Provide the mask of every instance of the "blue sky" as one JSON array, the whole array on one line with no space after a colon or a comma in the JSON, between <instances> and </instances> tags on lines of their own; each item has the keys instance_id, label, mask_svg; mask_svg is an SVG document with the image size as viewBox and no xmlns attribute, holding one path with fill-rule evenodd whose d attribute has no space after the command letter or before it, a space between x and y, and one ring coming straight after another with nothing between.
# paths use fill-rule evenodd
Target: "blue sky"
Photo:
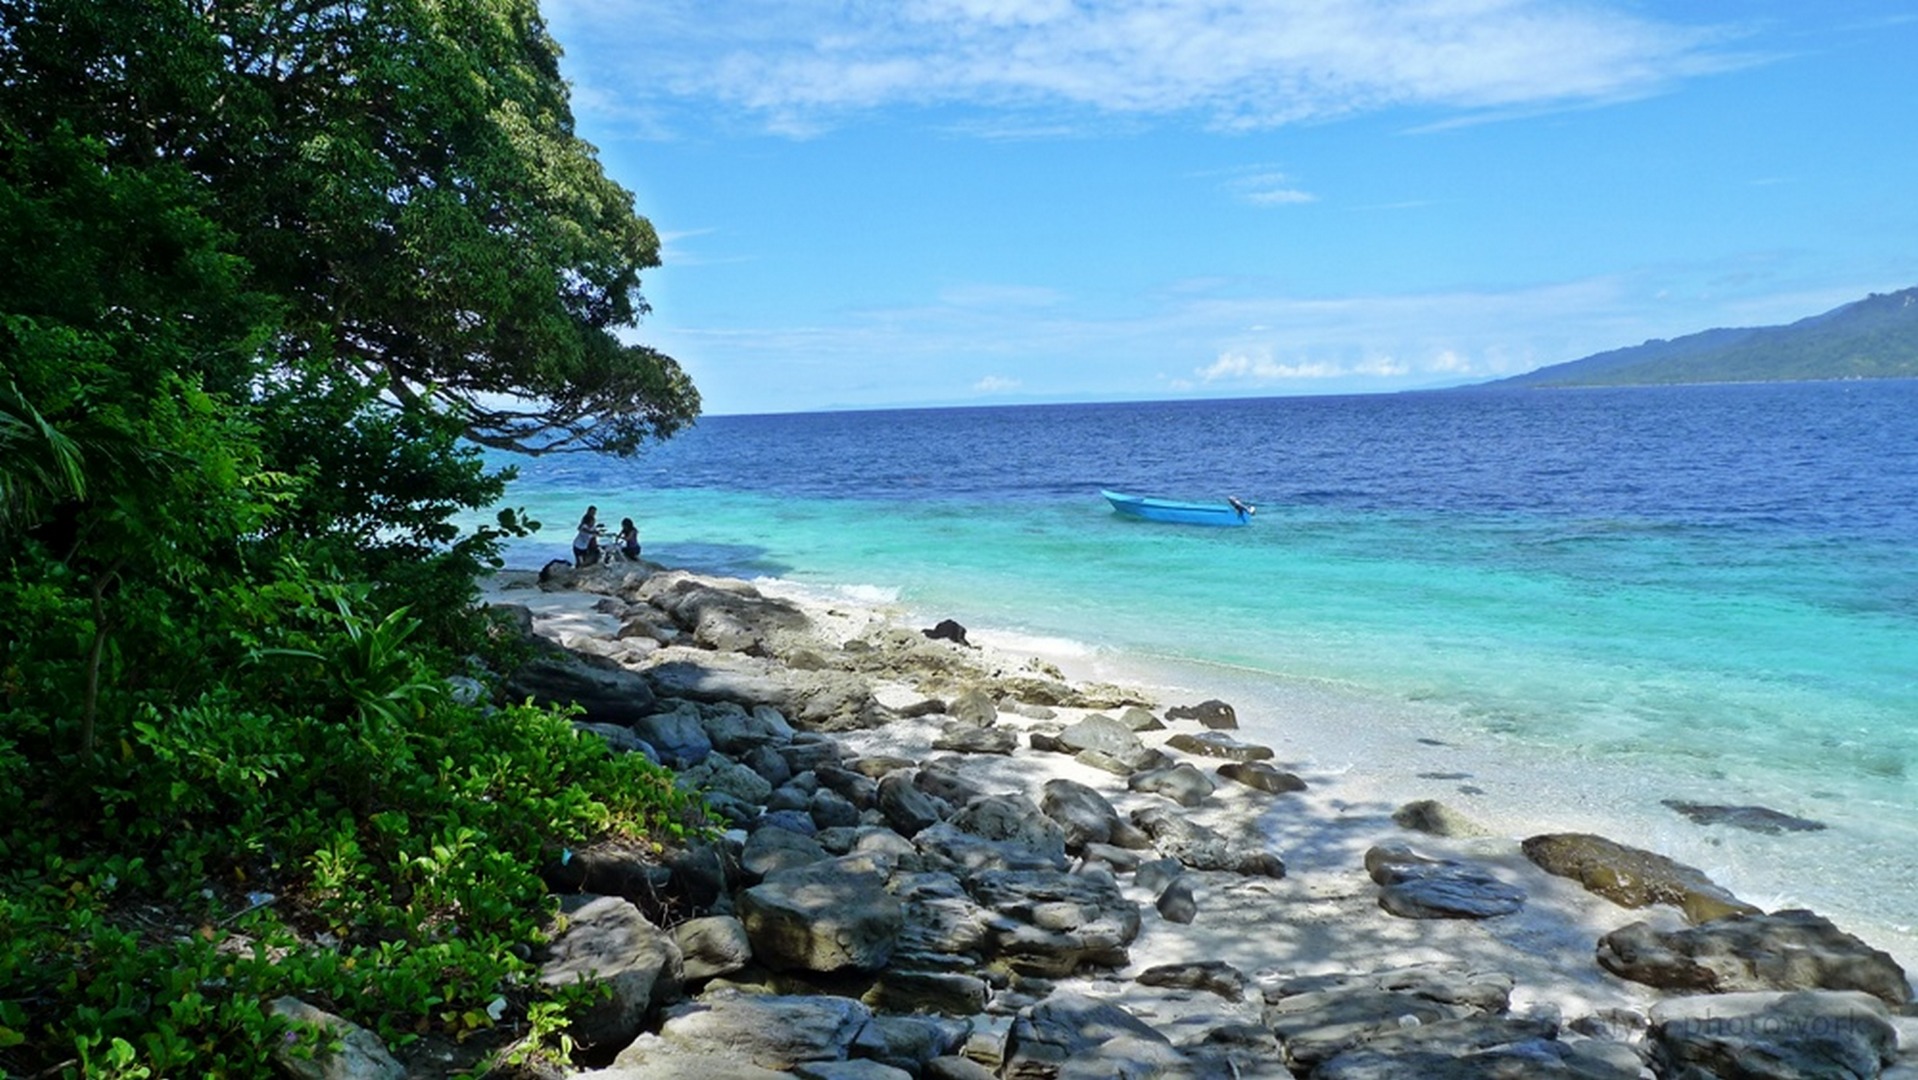
<instances>
[{"instance_id":1,"label":"blue sky","mask_svg":"<svg viewBox=\"0 0 1918 1080\"><path fill-rule=\"evenodd\" d=\"M896 406L1378 392L1485 379L1706 328L1784 323L1866 295L1918 285L1918 2L1718 0L870 0L839 4L741 0L544 0L572 87L578 128L662 235L664 264L644 281L652 311L635 336L681 360L715 414Z\"/></svg>"}]
</instances>

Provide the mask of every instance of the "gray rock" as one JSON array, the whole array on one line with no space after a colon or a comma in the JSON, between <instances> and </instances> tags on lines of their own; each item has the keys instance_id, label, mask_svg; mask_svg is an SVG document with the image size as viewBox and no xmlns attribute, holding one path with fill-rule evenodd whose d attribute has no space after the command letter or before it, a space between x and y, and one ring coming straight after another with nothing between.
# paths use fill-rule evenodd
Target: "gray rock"
<instances>
[{"instance_id":1,"label":"gray rock","mask_svg":"<svg viewBox=\"0 0 1918 1080\"><path fill-rule=\"evenodd\" d=\"M1169 922L1188 926L1194 921L1198 912L1197 900L1191 885L1186 877L1182 876L1168 882L1156 899L1155 909Z\"/></svg>"},{"instance_id":2,"label":"gray rock","mask_svg":"<svg viewBox=\"0 0 1918 1080\"><path fill-rule=\"evenodd\" d=\"M1761 806L1743 806L1715 805L1668 799L1661 801L1663 805L1699 824L1722 824L1752 832L1773 835L1789 832L1819 831L1828 828L1824 823L1791 815Z\"/></svg>"},{"instance_id":3,"label":"gray rock","mask_svg":"<svg viewBox=\"0 0 1918 1080\"><path fill-rule=\"evenodd\" d=\"M1521 846L1527 858L1547 872L1579 881L1586 889L1630 909L1663 903L1682 909L1689 921L1696 924L1734 913L1755 913L1759 910L1713 883L1702 871L1649 851L1633 848L1593 834L1540 834L1526 839Z\"/></svg>"},{"instance_id":4,"label":"gray rock","mask_svg":"<svg viewBox=\"0 0 1918 1080\"><path fill-rule=\"evenodd\" d=\"M801 1062L792 1068L793 1075L801 1080L914 1080L914 1073L870 1059L850 1059L842 1061Z\"/></svg>"},{"instance_id":5,"label":"gray rock","mask_svg":"<svg viewBox=\"0 0 1918 1080\"><path fill-rule=\"evenodd\" d=\"M1061 869L1067 864L1062 839L1058 850L1040 849L1014 842L994 840L963 830L950 821L938 823L920 831L911 840L919 852L934 865L966 870L997 869Z\"/></svg>"},{"instance_id":6,"label":"gray rock","mask_svg":"<svg viewBox=\"0 0 1918 1080\"><path fill-rule=\"evenodd\" d=\"M713 747L729 755L738 756L760 747L791 742L796 732L778 710L763 705L749 710L736 705L713 708L704 718L704 726Z\"/></svg>"},{"instance_id":7,"label":"gray rock","mask_svg":"<svg viewBox=\"0 0 1918 1080\"><path fill-rule=\"evenodd\" d=\"M669 864L673 885L697 909L707 909L725 894L738 869L737 862L712 844L695 843L675 854Z\"/></svg>"},{"instance_id":8,"label":"gray rock","mask_svg":"<svg viewBox=\"0 0 1918 1080\"><path fill-rule=\"evenodd\" d=\"M1120 723L1133 732L1164 730L1164 724L1147 709L1141 706L1133 705L1127 707L1117 718Z\"/></svg>"},{"instance_id":9,"label":"gray rock","mask_svg":"<svg viewBox=\"0 0 1918 1080\"><path fill-rule=\"evenodd\" d=\"M764 878L780 871L793 869L824 861L829 857L823 847L811 836L779 827L759 828L747 837L740 859L741 868L752 878Z\"/></svg>"},{"instance_id":10,"label":"gray rock","mask_svg":"<svg viewBox=\"0 0 1918 1080\"><path fill-rule=\"evenodd\" d=\"M660 1039L657 1035L648 1034L642 1036L618 1055L616 1064L606 1068L568 1074L569 1080L795 1080L794 1074L788 1071L766 1069L743 1058L728 1055L716 1050L683 1051Z\"/></svg>"},{"instance_id":11,"label":"gray rock","mask_svg":"<svg viewBox=\"0 0 1918 1080\"><path fill-rule=\"evenodd\" d=\"M1104 843L1092 842L1086 844L1081 851L1080 870L1101 866L1113 873L1127 873L1136 871L1144 860L1144 856L1137 850Z\"/></svg>"},{"instance_id":12,"label":"gray rock","mask_svg":"<svg viewBox=\"0 0 1918 1080\"><path fill-rule=\"evenodd\" d=\"M582 734L589 734L599 738L607 744L608 748L616 753L639 753L655 763L660 763L659 754L630 728L623 725L574 721L573 728Z\"/></svg>"},{"instance_id":13,"label":"gray rock","mask_svg":"<svg viewBox=\"0 0 1918 1080\"><path fill-rule=\"evenodd\" d=\"M1139 974L1135 981L1143 985L1201 990L1212 993L1231 1001L1243 1000L1246 980L1244 974L1224 960L1199 962L1160 965L1147 969Z\"/></svg>"},{"instance_id":14,"label":"gray rock","mask_svg":"<svg viewBox=\"0 0 1918 1080\"><path fill-rule=\"evenodd\" d=\"M673 937L682 954L684 978L689 981L729 974L744 969L752 960L751 943L743 925L737 918L729 916L709 916L686 920L673 928Z\"/></svg>"},{"instance_id":15,"label":"gray rock","mask_svg":"<svg viewBox=\"0 0 1918 1080\"><path fill-rule=\"evenodd\" d=\"M1141 863L1135 872L1134 884L1140 888L1155 893L1159 893L1186 870L1185 865L1174 858L1166 857Z\"/></svg>"},{"instance_id":16,"label":"gray rock","mask_svg":"<svg viewBox=\"0 0 1918 1080\"><path fill-rule=\"evenodd\" d=\"M949 702L947 711L956 721L978 727L990 727L996 722L998 710L990 695L978 687L970 687L961 692Z\"/></svg>"},{"instance_id":17,"label":"gray rock","mask_svg":"<svg viewBox=\"0 0 1918 1080\"><path fill-rule=\"evenodd\" d=\"M636 903L656 901L668 886L673 876L671 869L651 863L639 849L608 844L575 851L568 849L540 869L540 876L550 891L559 894L591 893L596 895L621 897Z\"/></svg>"},{"instance_id":18,"label":"gray rock","mask_svg":"<svg viewBox=\"0 0 1918 1080\"><path fill-rule=\"evenodd\" d=\"M918 1074L931 1059L951 1051L963 1040L965 1028L945 1020L919 1016L875 1015L855 1039L850 1051L855 1058L873 1060L912 1074Z\"/></svg>"},{"instance_id":19,"label":"gray rock","mask_svg":"<svg viewBox=\"0 0 1918 1080\"><path fill-rule=\"evenodd\" d=\"M1176 1075L1189 1063L1161 1034L1119 1005L1061 991L1034 1006L1014 1020L1002 1074L1007 1080L1054 1080L1058 1078L1102 1078Z\"/></svg>"},{"instance_id":20,"label":"gray rock","mask_svg":"<svg viewBox=\"0 0 1918 1080\"><path fill-rule=\"evenodd\" d=\"M1008 729L981 726L964 722L958 722L949 726L933 740L932 749L959 753L1011 755L1018 746L1017 733Z\"/></svg>"},{"instance_id":21,"label":"gray rock","mask_svg":"<svg viewBox=\"0 0 1918 1080\"><path fill-rule=\"evenodd\" d=\"M1394 813L1393 819L1400 827L1437 836L1456 838L1488 835L1487 830L1441 802L1427 799L1405 804Z\"/></svg>"},{"instance_id":22,"label":"gray rock","mask_svg":"<svg viewBox=\"0 0 1918 1080\"><path fill-rule=\"evenodd\" d=\"M741 1058L763 1069L791 1070L803 1062L844 1061L855 1038L871 1017L870 1009L853 999L826 995L808 996L760 995L721 993L667 1009L658 1034L662 1045L685 1054L711 1054L727 1058Z\"/></svg>"},{"instance_id":23,"label":"gray rock","mask_svg":"<svg viewBox=\"0 0 1918 1080\"><path fill-rule=\"evenodd\" d=\"M888 824L902 836L910 838L925 828L940 821L947 811L942 807L941 802L928 795L915 784L915 772L903 770L886 775L878 780L876 790L876 805Z\"/></svg>"},{"instance_id":24,"label":"gray rock","mask_svg":"<svg viewBox=\"0 0 1918 1080\"><path fill-rule=\"evenodd\" d=\"M573 1021L568 1032L579 1045L586 1048L624 1046L638 1036L651 1008L678 995L683 971L682 955L672 936L653 924L628 901L615 897L600 897L571 912L565 929L551 944L548 957L539 967L539 980L543 985L557 987L581 983L605 988L605 993Z\"/></svg>"},{"instance_id":25,"label":"gray rock","mask_svg":"<svg viewBox=\"0 0 1918 1080\"><path fill-rule=\"evenodd\" d=\"M1058 824L1063 832L1066 850L1079 852L1088 844L1108 842L1121 819L1109 801L1096 790L1084 784L1064 778L1054 778L1043 784L1040 808L1044 814Z\"/></svg>"},{"instance_id":26,"label":"gray rock","mask_svg":"<svg viewBox=\"0 0 1918 1080\"><path fill-rule=\"evenodd\" d=\"M1141 754L1146 748L1138 736L1124 725L1104 714L1094 713L1062 730L1058 736L1059 741L1071 754L1093 749L1124 761Z\"/></svg>"},{"instance_id":27,"label":"gray rock","mask_svg":"<svg viewBox=\"0 0 1918 1080\"><path fill-rule=\"evenodd\" d=\"M1359 975L1325 975L1293 979L1265 991L1265 1022L1284 1042L1287 1063L1304 1072L1352 1047L1402 1030L1409 1024L1426 1025L1485 1014L1504 1014L1513 984L1508 976L1457 967L1423 965ZM1424 1075L1414 1070L1400 1075Z\"/></svg>"},{"instance_id":28,"label":"gray rock","mask_svg":"<svg viewBox=\"0 0 1918 1080\"><path fill-rule=\"evenodd\" d=\"M821 786L835 792L861 810L875 807L877 800L877 781L859 772L836 765L822 764L814 767L813 772Z\"/></svg>"},{"instance_id":29,"label":"gray rock","mask_svg":"<svg viewBox=\"0 0 1918 1080\"><path fill-rule=\"evenodd\" d=\"M1675 931L1659 931L1646 922L1631 923L1602 937L1598 947L1598 963L1620 977L1666 989L1720 993L1744 991L1840 990L1861 991L1899 1008L1913 1000L1905 972L1889 954L1868 945L1813 912L1793 909L1767 914L1734 915Z\"/></svg>"},{"instance_id":30,"label":"gray rock","mask_svg":"<svg viewBox=\"0 0 1918 1080\"><path fill-rule=\"evenodd\" d=\"M795 774L810 774L822 766L838 766L850 756L843 746L831 736L815 732L800 732L791 743L778 745L778 751Z\"/></svg>"},{"instance_id":31,"label":"gray rock","mask_svg":"<svg viewBox=\"0 0 1918 1080\"><path fill-rule=\"evenodd\" d=\"M635 721L633 727L635 733L657 751L662 762L677 769L684 769L702 762L712 751L712 744L706 734L697 708L689 704L683 704L670 711L655 713Z\"/></svg>"},{"instance_id":32,"label":"gray rock","mask_svg":"<svg viewBox=\"0 0 1918 1080\"><path fill-rule=\"evenodd\" d=\"M922 634L929 639L950 641L961 646L968 645L966 631L963 625L952 619L942 619L933 627L922 630Z\"/></svg>"},{"instance_id":33,"label":"gray rock","mask_svg":"<svg viewBox=\"0 0 1918 1080\"><path fill-rule=\"evenodd\" d=\"M923 1080L997 1080L997 1074L987 1067L962 1056L950 1055L936 1058L928 1063L922 1075Z\"/></svg>"},{"instance_id":34,"label":"gray rock","mask_svg":"<svg viewBox=\"0 0 1918 1080\"><path fill-rule=\"evenodd\" d=\"M1586 1064L1570 1047L1556 1040L1555 1024L1547 1020L1500 1017L1469 1017L1416 1025L1379 1034L1328 1059L1311 1072L1315 1080L1393 1080L1412 1076L1425 1080L1491 1080L1495 1078L1576 1077L1587 1080L1636 1080L1639 1071L1635 1066L1621 1076L1601 1058L1594 1063L1600 1071L1585 1073Z\"/></svg>"},{"instance_id":35,"label":"gray rock","mask_svg":"<svg viewBox=\"0 0 1918 1080\"><path fill-rule=\"evenodd\" d=\"M274 1063L295 1080L403 1080L407 1072L378 1037L370 1031L336 1015L326 1012L295 997L283 996L270 1003L270 1011L292 1023L318 1028L318 1039L301 1029L273 1047L272 1056ZM301 1043L313 1039L313 1051L309 1057L296 1052ZM328 1050L328 1044L338 1040L338 1050Z\"/></svg>"},{"instance_id":36,"label":"gray rock","mask_svg":"<svg viewBox=\"0 0 1918 1080\"><path fill-rule=\"evenodd\" d=\"M816 972L875 971L886 965L899 939L904 917L900 901L885 889L884 875L870 856L848 856L774 874L759 885L742 892L735 903L752 944L754 955L766 966L776 971L797 969Z\"/></svg>"},{"instance_id":37,"label":"gray rock","mask_svg":"<svg viewBox=\"0 0 1918 1080\"><path fill-rule=\"evenodd\" d=\"M871 684L861 677L833 670L804 670L762 657L669 645L649 657L644 673L658 696L708 703L733 703L750 709L762 706L774 708L798 727L819 731L843 731L875 727L889 717L873 698Z\"/></svg>"},{"instance_id":38,"label":"gray rock","mask_svg":"<svg viewBox=\"0 0 1918 1080\"><path fill-rule=\"evenodd\" d=\"M522 665L503 682L502 693L511 702L531 698L541 704L577 704L585 710L582 719L588 722L628 726L657 710L656 692L647 680L606 659L582 656L549 648Z\"/></svg>"},{"instance_id":39,"label":"gray rock","mask_svg":"<svg viewBox=\"0 0 1918 1080\"><path fill-rule=\"evenodd\" d=\"M1896 1058L1897 1036L1884 1005L1876 998L1859 992L1800 992L1796 993L1736 993L1664 1000L1653 1006L1648 1040L1659 1075L1690 1078L1729 1077L1763 1077L1769 1080L1831 1080L1875 1077Z\"/></svg>"},{"instance_id":40,"label":"gray rock","mask_svg":"<svg viewBox=\"0 0 1918 1080\"><path fill-rule=\"evenodd\" d=\"M756 747L745 752L739 759L741 763L752 769L776 789L786 784L793 777L793 769L775 747L771 745Z\"/></svg>"},{"instance_id":41,"label":"gray rock","mask_svg":"<svg viewBox=\"0 0 1918 1080\"><path fill-rule=\"evenodd\" d=\"M964 774L963 758L945 757L926 761L913 776L914 787L953 806L961 806L987 793Z\"/></svg>"},{"instance_id":42,"label":"gray rock","mask_svg":"<svg viewBox=\"0 0 1918 1080\"><path fill-rule=\"evenodd\" d=\"M902 970L892 967L882 972L863 1000L873 1007L899 1013L937 1013L949 1016L965 1017L985 1011L990 997L990 988L981 977L960 972Z\"/></svg>"},{"instance_id":43,"label":"gray rock","mask_svg":"<svg viewBox=\"0 0 1918 1080\"><path fill-rule=\"evenodd\" d=\"M1137 905L1126 899L1111 876L1103 873L1071 874L1056 870L982 871L965 882L969 893L983 907L1011 922L992 925L988 948L1016 971L1048 977L1067 976L1088 965L1119 967L1128 962L1127 946L1136 938L1142 924Z\"/></svg>"},{"instance_id":44,"label":"gray rock","mask_svg":"<svg viewBox=\"0 0 1918 1080\"><path fill-rule=\"evenodd\" d=\"M1266 760L1273 757L1273 751L1268 747L1242 742L1219 731L1209 731L1199 733L1181 732L1168 739L1165 745L1177 750L1202 756L1238 762L1246 762Z\"/></svg>"},{"instance_id":45,"label":"gray rock","mask_svg":"<svg viewBox=\"0 0 1918 1080\"><path fill-rule=\"evenodd\" d=\"M1416 919L1445 918L1481 919L1514 913L1522 907L1527 896L1522 889L1505 883L1483 868L1449 859L1436 860L1417 855L1402 845L1378 845L1368 851L1364 860L1370 877L1380 885L1379 906L1397 916Z\"/></svg>"},{"instance_id":46,"label":"gray rock","mask_svg":"<svg viewBox=\"0 0 1918 1080\"><path fill-rule=\"evenodd\" d=\"M972 800L952 816L947 823L956 829L980 838L1031 850L1059 868L1067 866L1064 830L1022 794L989 795Z\"/></svg>"},{"instance_id":47,"label":"gray rock","mask_svg":"<svg viewBox=\"0 0 1918 1080\"><path fill-rule=\"evenodd\" d=\"M1075 760L1082 764L1122 777L1127 777L1139 771L1162 768L1172 764L1172 759L1162 751L1141 745L1135 751L1117 754L1094 748L1081 750L1073 755Z\"/></svg>"},{"instance_id":48,"label":"gray rock","mask_svg":"<svg viewBox=\"0 0 1918 1080\"><path fill-rule=\"evenodd\" d=\"M1304 780L1293 773L1282 770L1263 761L1229 762L1220 766L1216 771L1221 776L1267 794L1283 794L1305 790L1307 786Z\"/></svg>"},{"instance_id":49,"label":"gray rock","mask_svg":"<svg viewBox=\"0 0 1918 1080\"><path fill-rule=\"evenodd\" d=\"M1222 730L1232 730L1238 727L1235 711L1231 705L1215 699L1210 699L1193 706L1178 706L1167 710L1166 717L1169 721L1194 720L1209 729Z\"/></svg>"},{"instance_id":50,"label":"gray rock","mask_svg":"<svg viewBox=\"0 0 1918 1080\"><path fill-rule=\"evenodd\" d=\"M816 838L821 829L810 812L811 801L809 797L806 801L806 809L770 809L760 815L750 826L754 832L764 828L778 828L804 836Z\"/></svg>"},{"instance_id":51,"label":"gray rock","mask_svg":"<svg viewBox=\"0 0 1918 1080\"><path fill-rule=\"evenodd\" d=\"M1128 787L1132 790L1162 795L1185 807L1197 807L1217 789L1214 783L1193 765L1181 762L1170 766L1136 773L1128 778Z\"/></svg>"},{"instance_id":52,"label":"gray rock","mask_svg":"<svg viewBox=\"0 0 1918 1080\"><path fill-rule=\"evenodd\" d=\"M833 790L822 788L814 793L810 801L809 812L814 822L820 829L857 826L861 819L861 812L852 802Z\"/></svg>"},{"instance_id":53,"label":"gray rock","mask_svg":"<svg viewBox=\"0 0 1918 1080\"><path fill-rule=\"evenodd\" d=\"M1216 831L1188 820L1164 807L1146 807L1132 812L1132 821L1149 835L1159 850L1190 868L1202 870L1225 870L1244 874L1283 878L1285 871L1283 861L1274 853L1241 848Z\"/></svg>"},{"instance_id":54,"label":"gray rock","mask_svg":"<svg viewBox=\"0 0 1918 1080\"><path fill-rule=\"evenodd\" d=\"M709 754L696 765L682 769L675 779L675 784L683 789L705 792L722 793L751 805L765 805L773 790L772 785L755 771L730 759L722 754Z\"/></svg>"}]
</instances>

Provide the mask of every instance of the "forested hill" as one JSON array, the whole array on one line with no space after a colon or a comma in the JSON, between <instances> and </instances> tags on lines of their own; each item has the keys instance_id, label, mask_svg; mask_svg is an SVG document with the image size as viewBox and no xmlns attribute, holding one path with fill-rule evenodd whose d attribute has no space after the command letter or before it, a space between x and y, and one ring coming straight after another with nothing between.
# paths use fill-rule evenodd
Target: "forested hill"
<instances>
[{"instance_id":1,"label":"forested hill","mask_svg":"<svg viewBox=\"0 0 1918 1080\"><path fill-rule=\"evenodd\" d=\"M1561 387L1872 378L1918 377L1918 287L1883 295L1875 294L1824 313L1783 326L1710 330L1670 340L1656 340L1548 367L1490 384L1498 386Z\"/></svg>"}]
</instances>

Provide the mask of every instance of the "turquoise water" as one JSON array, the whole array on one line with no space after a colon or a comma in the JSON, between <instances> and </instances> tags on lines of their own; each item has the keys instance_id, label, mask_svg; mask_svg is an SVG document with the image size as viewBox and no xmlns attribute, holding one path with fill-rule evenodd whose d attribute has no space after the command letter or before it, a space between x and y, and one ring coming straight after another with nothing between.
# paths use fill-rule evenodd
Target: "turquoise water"
<instances>
[{"instance_id":1,"label":"turquoise water","mask_svg":"<svg viewBox=\"0 0 1918 1080\"><path fill-rule=\"evenodd\" d=\"M1392 798L1439 796L1521 833L1589 826L1697 863L1755 898L1847 912L1906 945L1918 906L1918 644L1918 385L1891 383L1345 399L711 418L688 436L632 462L573 459L532 463L508 499L552 525L510 554L516 566L564 556L572 520L591 501L605 520L639 519L649 559L894 603L930 623L945 616L1063 661L1073 673L1146 679L1177 693L1230 695L1247 727L1307 757L1392 777ZM1178 497L1242 496L1261 508L1243 530L1156 525L1117 518L1096 494L1100 485ZM1774 838L1695 827L1659 805L1662 798L1767 805L1830 823L1830 831ZM1435 783L1420 738L1446 743L1446 761L1476 761L1473 785ZM1856 883L1864 868L1892 879L1866 899Z\"/></svg>"}]
</instances>

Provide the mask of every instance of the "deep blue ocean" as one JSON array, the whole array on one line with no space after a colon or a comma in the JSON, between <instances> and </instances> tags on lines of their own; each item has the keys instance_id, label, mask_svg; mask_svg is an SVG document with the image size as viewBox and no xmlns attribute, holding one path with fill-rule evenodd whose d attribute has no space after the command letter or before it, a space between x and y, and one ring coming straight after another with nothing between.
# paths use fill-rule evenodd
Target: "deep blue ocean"
<instances>
[{"instance_id":1,"label":"deep blue ocean","mask_svg":"<svg viewBox=\"0 0 1918 1080\"><path fill-rule=\"evenodd\" d=\"M1763 906L1799 904L1860 921L1901 957L1918 951L1918 381L1882 381L1558 391L1467 390L1394 395L707 417L686 434L631 460L570 456L524 461L507 503L528 508L547 528L508 552L514 566L565 556L573 524L589 502L609 524L635 517L651 560L893 605L928 624L950 616L994 643L1045 655L1076 676L1148 682L1170 700L1221 695L1236 704L1244 726L1298 763L1368 775L1380 800L1439 797L1514 834L1587 827L1693 862ZM1116 517L1099 488L1181 498L1238 497L1259 506L1253 525L1239 530L1152 524ZM1829 824L1829 830L1770 837L1693 824L1660 805L1663 799L1770 806Z\"/></svg>"}]
</instances>

